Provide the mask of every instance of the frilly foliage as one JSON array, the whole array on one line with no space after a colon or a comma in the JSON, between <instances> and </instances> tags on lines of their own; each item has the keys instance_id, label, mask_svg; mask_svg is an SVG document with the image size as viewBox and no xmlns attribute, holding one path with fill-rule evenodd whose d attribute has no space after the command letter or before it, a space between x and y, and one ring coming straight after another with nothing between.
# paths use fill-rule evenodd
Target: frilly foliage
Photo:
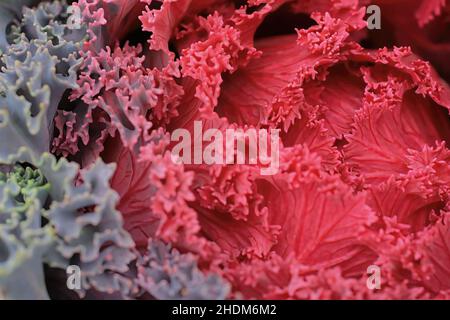
<instances>
[{"instance_id":1,"label":"frilly foliage","mask_svg":"<svg viewBox=\"0 0 450 320\"><path fill-rule=\"evenodd\" d=\"M213 274L205 275L198 269L197 262L194 256L190 254L181 254L176 249L172 249L170 245L167 245L159 241L150 241L147 254L142 259L138 265L138 284L147 292L157 299L184 300L214 299L223 300L228 296L230 289L229 285L221 278L217 275Z\"/></svg>"},{"instance_id":2,"label":"frilly foliage","mask_svg":"<svg viewBox=\"0 0 450 320\"><path fill-rule=\"evenodd\" d=\"M7 34L2 34L9 44L1 58L2 72L0 72L0 136L8 142L1 145L0 152L0 162L6 162L7 157L18 152L20 147L28 147L37 155L48 151L53 130L53 119L64 94L66 90L76 88L77 71L81 62L78 53L86 36L86 31L82 28L72 30L67 23L68 16L66 3L56 1L51 3L41 3L35 9L23 8L23 19L2 30ZM7 13L8 22L12 18L4 4L2 11Z\"/></svg>"},{"instance_id":3,"label":"frilly foliage","mask_svg":"<svg viewBox=\"0 0 450 320\"><path fill-rule=\"evenodd\" d=\"M49 249L54 237L50 226L41 227L42 223L41 212L49 191L49 185L38 170L23 167L18 165L9 173L0 175L0 297L8 299L44 299L48 297L46 292L43 271L43 261L45 252Z\"/></svg>"},{"instance_id":4,"label":"frilly foliage","mask_svg":"<svg viewBox=\"0 0 450 320\"><path fill-rule=\"evenodd\" d=\"M12 172L0 175L0 291L5 298L30 298L43 299L47 297L42 269L44 262L53 267L65 269L69 265L78 265L82 270L82 288L78 293L82 295L91 288L101 292L122 292L126 295L133 285L120 274L128 272L128 265L135 257L132 250L134 244L130 236L123 230L121 215L115 208L118 198L117 194L110 189L108 181L114 169L114 165L106 165L99 160L88 170L82 172L81 176L82 182L77 182L78 166L63 159L57 161L52 155L45 153L36 163L37 169L16 165ZM17 159L18 163L29 163L33 153L23 150Z\"/></svg>"},{"instance_id":5,"label":"frilly foliage","mask_svg":"<svg viewBox=\"0 0 450 320\"><path fill-rule=\"evenodd\" d=\"M198 269L196 259L191 255L182 254L159 242L150 243L149 252L137 253L133 240L123 227L122 214L116 209L120 196L110 187L110 180L115 170L115 165L108 165L99 159L88 168L80 169L78 164L59 159L48 153L53 135L54 119L58 111L63 109L69 90L78 89L77 78L84 59L80 51L90 36L96 36L86 28L86 22L74 29L70 24L66 1L43 2L30 0L6 1L0 2L0 137L7 142L0 145L0 299L49 299L51 288L47 288L44 265L64 270L72 264L81 268L81 289L76 291L82 298L85 294L126 298L139 297L144 291L156 298L184 299L189 298L226 298L230 289L218 275L205 275ZM102 39L91 39L92 44L102 45ZM65 287L65 279L61 279L59 286Z\"/></svg>"}]
</instances>

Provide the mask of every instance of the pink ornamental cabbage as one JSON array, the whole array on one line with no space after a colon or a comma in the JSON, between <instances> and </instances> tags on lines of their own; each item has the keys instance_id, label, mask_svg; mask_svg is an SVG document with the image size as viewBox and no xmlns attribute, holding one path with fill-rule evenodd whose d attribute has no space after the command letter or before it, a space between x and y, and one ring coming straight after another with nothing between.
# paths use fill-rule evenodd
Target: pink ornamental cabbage
<instances>
[{"instance_id":1,"label":"pink ornamental cabbage","mask_svg":"<svg viewBox=\"0 0 450 320\"><path fill-rule=\"evenodd\" d=\"M174 0L170 1L134 0L79 0L73 4L79 11L87 36L79 53L80 62L76 87L70 88L55 114L51 153L79 165L81 177L103 162L115 168L108 185L117 195L114 208L121 214L124 231L132 237L135 258L127 259L128 268L111 268L116 292L125 297L144 298L347 299L448 299L450 295L450 117L450 90L443 55L450 43L446 30L432 27L449 23L447 6L441 1L414 1L414 10L403 11L401 19L395 15L406 2L399 0L373 2L382 8L382 30L367 30L366 1L348 0L297 1L293 0ZM203 132L212 128L224 134L231 129L280 130L279 171L270 177L260 173L263 164L177 163L173 157L173 133L182 128L197 140L195 124L201 121ZM88 297L98 297L107 287L88 279ZM380 284L373 289L368 283L368 270L381 268ZM120 248L128 248L130 243L121 239ZM442 32L430 39L430 29ZM56 226L60 217L52 210ZM407 31L412 22L417 32ZM76 183L83 186L83 177Z\"/></svg>"}]
</instances>

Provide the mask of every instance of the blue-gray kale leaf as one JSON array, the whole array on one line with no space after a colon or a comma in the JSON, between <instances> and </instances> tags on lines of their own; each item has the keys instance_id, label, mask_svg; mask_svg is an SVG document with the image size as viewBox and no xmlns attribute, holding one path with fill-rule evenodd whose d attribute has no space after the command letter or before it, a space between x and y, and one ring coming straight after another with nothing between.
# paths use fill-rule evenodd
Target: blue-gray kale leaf
<instances>
[{"instance_id":1,"label":"blue-gray kale leaf","mask_svg":"<svg viewBox=\"0 0 450 320\"><path fill-rule=\"evenodd\" d=\"M48 298L44 280L43 267L44 263L52 267L65 270L74 265L81 269L81 287L75 291L82 297L89 289L99 293L114 294L125 298L131 295L135 286L128 276L130 264L136 259L133 240L123 227L122 215L117 210L118 194L108 185L115 165L107 165L99 159L90 169L79 170L79 166L64 159L57 160L52 154L45 153L38 159L27 148L21 148L16 158L8 158L16 163L11 172L1 173L0 184L0 293L2 297L10 299L43 299ZM33 162L35 166L28 166Z\"/></svg>"},{"instance_id":2,"label":"blue-gray kale leaf","mask_svg":"<svg viewBox=\"0 0 450 320\"><path fill-rule=\"evenodd\" d=\"M0 135L5 143L0 144L0 162L6 162L8 156L16 154L21 147L26 147L33 151L37 156L49 150L50 142L53 132L53 121L59 105L66 90L77 88L77 73L81 63L79 52L86 37L86 29L82 26L76 30L66 22L70 16L67 12L67 5L63 2L56 1L49 3L45 2L32 9L25 7L20 22L13 23L7 36L9 44L1 57L2 69L0 73Z\"/></svg>"},{"instance_id":3,"label":"blue-gray kale leaf","mask_svg":"<svg viewBox=\"0 0 450 320\"><path fill-rule=\"evenodd\" d=\"M230 286L219 276L215 274L205 274L198 268L196 258L191 254L183 254L174 249L170 246L159 241L150 241L147 252L138 263L138 283L141 288L152 296L157 299L164 300L168 299L173 300L221 300L226 298L230 291Z\"/></svg>"}]
</instances>

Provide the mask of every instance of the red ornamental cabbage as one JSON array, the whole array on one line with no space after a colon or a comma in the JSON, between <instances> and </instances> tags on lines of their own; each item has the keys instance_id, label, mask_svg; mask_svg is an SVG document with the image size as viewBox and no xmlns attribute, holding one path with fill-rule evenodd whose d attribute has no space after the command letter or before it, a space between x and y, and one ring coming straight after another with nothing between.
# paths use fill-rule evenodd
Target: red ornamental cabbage
<instances>
[{"instance_id":1,"label":"red ornamental cabbage","mask_svg":"<svg viewBox=\"0 0 450 320\"><path fill-rule=\"evenodd\" d=\"M107 167L109 186L101 183L113 200L116 232L135 244L121 244L120 250L129 250L129 257L116 268L111 261L107 268L114 288L96 278L83 288L88 298L110 297L172 299L176 298L315 299L450 299L450 92L450 74L445 60L450 52L449 3L444 1L365 0L253 0L243 1L221 0L81 0L73 2L87 36L80 50L76 84L68 88L55 112L49 152L79 168L79 177L66 183L96 188L81 177L94 175L92 169ZM230 130L279 130L279 167L274 175L261 174L264 163L180 163L174 160L174 133L183 128L192 138L189 150L196 154L199 122L203 133L212 128L224 136ZM50 216L62 230L66 217L59 216L71 202L49 195L50 208L43 207L42 217ZM368 29L366 5L375 4L381 8L381 30ZM79 206L78 212L81 218L102 205L96 202ZM371 287L370 272L375 267L382 271L377 287ZM20 156L3 157L5 165L18 165ZM0 94L11 79L1 71ZM51 279L49 291L65 284L59 279ZM64 253L71 252L70 244L65 244ZM6 150L23 150L14 145Z\"/></svg>"}]
</instances>

